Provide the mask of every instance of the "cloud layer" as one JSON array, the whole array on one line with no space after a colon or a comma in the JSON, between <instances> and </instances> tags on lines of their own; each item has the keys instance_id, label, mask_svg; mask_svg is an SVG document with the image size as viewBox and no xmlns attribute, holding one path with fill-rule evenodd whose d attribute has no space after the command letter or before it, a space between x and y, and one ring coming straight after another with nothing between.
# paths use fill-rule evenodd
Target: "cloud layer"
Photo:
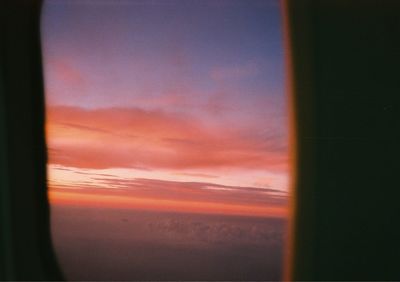
<instances>
[{"instance_id":1,"label":"cloud layer","mask_svg":"<svg viewBox=\"0 0 400 282\"><path fill-rule=\"evenodd\" d=\"M117 108L87 109L75 107L59 106L49 106L47 114L47 127L49 154L49 163L80 168L94 168L98 169L118 167L125 168L163 169L202 168L224 168L265 169L279 171L283 171L287 169L286 139L275 132L267 132L264 128L268 128L268 121L261 121L263 128L236 128L234 124L228 126L215 123L205 123L187 114L172 113L159 110L146 110L138 108Z\"/></svg>"},{"instance_id":2,"label":"cloud layer","mask_svg":"<svg viewBox=\"0 0 400 282\"><path fill-rule=\"evenodd\" d=\"M259 216L280 217L286 216L287 193L276 189L245 186L223 185L211 182L189 181L176 181L133 177L127 178L105 173L90 172L77 168L53 167L52 170L64 171L68 173L69 177L63 181L57 180L55 176L49 178L50 196L53 204L113 207L144 210L184 212L195 213L232 214Z\"/></svg>"}]
</instances>

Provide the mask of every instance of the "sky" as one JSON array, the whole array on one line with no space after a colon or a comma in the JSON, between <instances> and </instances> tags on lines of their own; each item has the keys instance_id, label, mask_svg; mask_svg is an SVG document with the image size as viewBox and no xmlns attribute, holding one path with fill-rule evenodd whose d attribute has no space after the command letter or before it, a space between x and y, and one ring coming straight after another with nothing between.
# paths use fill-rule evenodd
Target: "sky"
<instances>
[{"instance_id":1,"label":"sky","mask_svg":"<svg viewBox=\"0 0 400 282\"><path fill-rule=\"evenodd\" d=\"M48 166L50 200L54 203L194 212L272 216L285 217L288 186L288 136L286 102L284 83L282 26L279 1L193 0L129 0L99 1L77 0L71 1L51 0L44 3L42 21L42 32L46 101L46 132L49 157Z\"/></svg>"}]
</instances>

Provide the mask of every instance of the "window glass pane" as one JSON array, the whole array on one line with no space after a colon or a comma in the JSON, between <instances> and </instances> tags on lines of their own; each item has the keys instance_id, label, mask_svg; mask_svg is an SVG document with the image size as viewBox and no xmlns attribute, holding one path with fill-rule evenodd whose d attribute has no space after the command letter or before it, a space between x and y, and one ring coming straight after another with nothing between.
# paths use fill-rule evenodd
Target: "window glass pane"
<instances>
[{"instance_id":1,"label":"window glass pane","mask_svg":"<svg viewBox=\"0 0 400 282\"><path fill-rule=\"evenodd\" d=\"M286 233L288 180L288 136L286 102L284 91L282 31L279 1L207 1L170 0L144 1L86 1L82 0L70 1L51 0L44 3L42 20L46 97L49 191L51 209L53 241L60 264L67 279L74 280L278 280L282 278L283 254Z\"/></svg>"}]
</instances>

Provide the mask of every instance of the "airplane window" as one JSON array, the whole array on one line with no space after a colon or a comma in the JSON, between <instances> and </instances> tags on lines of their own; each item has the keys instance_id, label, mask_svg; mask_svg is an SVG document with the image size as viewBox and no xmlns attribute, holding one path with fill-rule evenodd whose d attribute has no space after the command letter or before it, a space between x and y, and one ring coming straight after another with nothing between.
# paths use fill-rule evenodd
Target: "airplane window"
<instances>
[{"instance_id":1,"label":"airplane window","mask_svg":"<svg viewBox=\"0 0 400 282\"><path fill-rule=\"evenodd\" d=\"M284 91L284 71L281 8L278 0L201 0L112 0L74 1L53 0L44 2L42 18L42 37L44 64L46 104L46 135L48 150L48 181L51 210L52 237L58 259L66 280L282 280L285 241L287 236L289 166L287 112L287 103Z\"/></svg>"}]
</instances>

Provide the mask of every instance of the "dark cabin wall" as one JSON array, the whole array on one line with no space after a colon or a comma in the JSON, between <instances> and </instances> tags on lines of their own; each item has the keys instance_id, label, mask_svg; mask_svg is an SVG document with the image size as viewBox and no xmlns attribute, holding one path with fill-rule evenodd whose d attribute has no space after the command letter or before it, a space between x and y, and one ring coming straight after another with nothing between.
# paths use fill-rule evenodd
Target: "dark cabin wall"
<instances>
[{"instance_id":1,"label":"dark cabin wall","mask_svg":"<svg viewBox=\"0 0 400 282\"><path fill-rule=\"evenodd\" d=\"M400 1L366 0L355 1L341 0L308 1L288 0L287 4L293 63L293 89L295 93L298 157L298 175L296 195L296 213L292 278L298 280L400 280L400 250L399 209L400 191L399 177L400 88Z\"/></svg>"},{"instance_id":2,"label":"dark cabin wall","mask_svg":"<svg viewBox=\"0 0 400 282\"><path fill-rule=\"evenodd\" d=\"M0 221L1 226L0 233L0 280L60 280L61 276L52 252L49 225L49 210L46 191L46 156L44 134L44 105L39 26L41 1L27 0L21 1L1 1L0 6L0 38L1 42L0 63L0 86L1 92L0 107L1 111L0 134L0 166L1 184Z\"/></svg>"}]
</instances>

